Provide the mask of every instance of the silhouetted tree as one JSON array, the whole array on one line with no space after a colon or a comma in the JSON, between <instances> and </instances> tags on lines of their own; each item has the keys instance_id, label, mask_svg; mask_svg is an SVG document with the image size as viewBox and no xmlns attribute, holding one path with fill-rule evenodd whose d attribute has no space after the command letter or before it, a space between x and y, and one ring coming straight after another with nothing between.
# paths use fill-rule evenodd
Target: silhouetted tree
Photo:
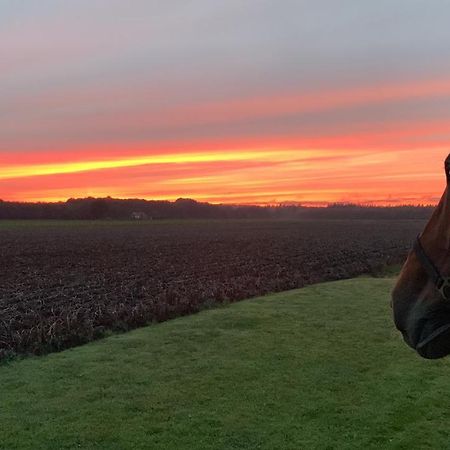
<instances>
[{"instance_id":1,"label":"silhouetted tree","mask_svg":"<svg viewBox=\"0 0 450 450\"><path fill-rule=\"evenodd\" d=\"M130 219L133 212L139 211L154 219L265 219L369 219L428 219L433 211L434 206L406 206L386 207L364 206L352 204L333 204L326 207L311 207L299 205L257 206L231 205L215 205L207 203L201 203L191 199L180 198L174 202L133 199L94 198L90 197L83 199L70 199L66 202L46 203L27 203L0 201L0 219Z\"/></svg>"}]
</instances>

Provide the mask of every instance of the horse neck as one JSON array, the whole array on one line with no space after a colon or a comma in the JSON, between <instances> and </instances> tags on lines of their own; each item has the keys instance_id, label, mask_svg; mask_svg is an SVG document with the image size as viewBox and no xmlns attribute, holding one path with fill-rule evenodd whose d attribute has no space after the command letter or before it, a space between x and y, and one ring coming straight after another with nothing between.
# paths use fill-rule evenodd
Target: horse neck
<instances>
[{"instance_id":1,"label":"horse neck","mask_svg":"<svg viewBox=\"0 0 450 450\"><path fill-rule=\"evenodd\" d=\"M448 257L448 253L450 250L450 197L446 189L438 205L432 215L422 234L422 238L421 239L426 247L432 249L438 253L442 253L442 256Z\"/></svg>"}]
</instances>

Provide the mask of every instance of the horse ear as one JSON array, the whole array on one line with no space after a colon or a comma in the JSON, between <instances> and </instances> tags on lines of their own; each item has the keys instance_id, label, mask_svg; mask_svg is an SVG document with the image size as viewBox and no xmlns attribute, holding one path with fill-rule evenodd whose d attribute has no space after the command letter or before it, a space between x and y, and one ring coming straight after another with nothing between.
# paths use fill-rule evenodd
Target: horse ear
<instances>
[{"instance_id":1,"label":"horse ear","mask_svg":"<svg viewBox=\"0 0 450 450\"><path fill-rule=\"evenodd\" d=\"M447 183L450 183L450 154L449 154L446 159L445 162L445 169L447 181Z\"/></svg>"}]
</instances>

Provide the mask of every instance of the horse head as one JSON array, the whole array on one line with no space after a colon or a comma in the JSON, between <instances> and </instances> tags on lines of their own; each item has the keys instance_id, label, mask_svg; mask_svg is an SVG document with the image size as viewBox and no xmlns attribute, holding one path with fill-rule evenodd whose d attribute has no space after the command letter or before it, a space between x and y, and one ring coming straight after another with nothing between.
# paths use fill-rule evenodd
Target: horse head
<instances>
[{"instance_id":1,"label":"horse head","mask_svg":"<svg viewBox=\"0 0 450 450\"><path fill-rule=\"evenodd\" d=\"M440 201L423 231L417 239L405 262L392 293L392 306L395 325L401 332L406 343L417 351L421 356L431 359L440 358L450 354L450 193L449 185L450 181L450 154L445 161L445 168L447 185Z\"/></svg>"}]
</instances>

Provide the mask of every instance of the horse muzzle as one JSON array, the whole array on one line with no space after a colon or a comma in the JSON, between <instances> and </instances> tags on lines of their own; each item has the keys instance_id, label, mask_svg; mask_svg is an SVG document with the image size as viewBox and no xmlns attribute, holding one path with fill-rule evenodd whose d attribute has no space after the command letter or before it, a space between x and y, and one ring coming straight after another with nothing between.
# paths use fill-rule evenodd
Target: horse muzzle
<instances>
[{"instance_id":1,"label":"horse muzzle","mask_svg":"<svg viewBox=\"0 0 450 450\"><path fill-rule=\"evenodd\" d=\"M437 359L442 358L450 354L450 322L440 325L434 324L432 320L428 320L424 324L422 329L419 334L419 338L414 347L420 356L429 359Z\"/></svg>"},{"instance_id":2,"label":"horse muzzle","mask_svg":"<svg viewBox=\"0 0 450 450\"><path fill-rule=\"evenodd\" d=\"M442 299L437 291L433 290L427 293L428 295L416 298L411 295L405 295L403 290L398 289L394 289L392 297L393 318L397 329L402 333L404 341L421 356L428 359L437 359L450 355L450 302Z\"/></svg>"}]
</instances>

